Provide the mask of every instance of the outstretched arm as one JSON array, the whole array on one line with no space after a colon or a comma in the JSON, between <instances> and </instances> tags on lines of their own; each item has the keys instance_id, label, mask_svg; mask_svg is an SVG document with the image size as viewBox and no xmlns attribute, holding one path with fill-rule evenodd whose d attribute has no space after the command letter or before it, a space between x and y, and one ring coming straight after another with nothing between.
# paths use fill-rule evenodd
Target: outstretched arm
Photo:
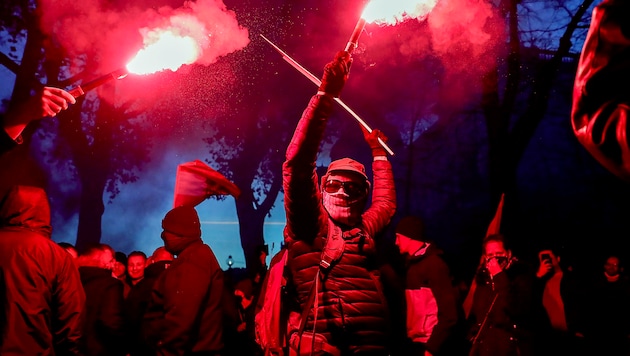
<instances>
[{"instance_id":1,"label":"outstretched arm","mask_svg":"<svg viewBox=\"0 0 630 356\"><path fill-rule=\"evenodd\" d=\"M2 122L5 138L2 140L10 139L17 143L21 142L21 134L24 129L31 121L38 120L45 117L53 117L63 110L67 109L69 105L76 103L75 98L69 93L62 89L54 87L44 87L33 96L23 103L17 105L9 110L4 117Z\"/></svg>"},{"instance_id":2,"label":"outstretched arm","mask_svg":"<svg viewBox=\"0 0 630 356\"><path fill-rule=\"evenodd\" d=\"M318 228L324 224L319 224L320 219L324 219L321 210L320 198L316 170L316 162L318 150L323 137L327 122L334 104L334 98L339 96L348 76L350 58L347 52L342 51L337 54L333 60L325 66L321 85L317 94L312 97L297 126L286 153L286 159L283 165L283 185L285 196L285 207L287 222L285 230L285 237L288 243L295 239L306 240L313 239L318 233Z\"/></svg>"}]
</instances>

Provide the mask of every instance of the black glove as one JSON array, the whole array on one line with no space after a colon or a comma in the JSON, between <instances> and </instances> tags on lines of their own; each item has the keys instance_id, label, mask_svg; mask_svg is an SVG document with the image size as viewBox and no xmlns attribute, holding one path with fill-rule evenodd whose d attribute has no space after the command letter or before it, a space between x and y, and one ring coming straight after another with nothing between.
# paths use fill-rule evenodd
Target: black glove
<instances>
[{"instance_id":1,"label":"black glove","mask_svg":"<svg viewBox=\"0 0 630 356\"><path fill-rule=\"evenodd\" d=\"M361 126L364 136L365 140L371 148L373 157L382 156L386 156L386 151L383 147L378 140L380 138L383 142L387 142L387 138L379 129L375 129L370 133L362 126Z\"/></svg>"},{"instance_id":2,"label":"black glove","mask_svg":"<svg viewBox=\"0 0 630 356\"><path fill-rule=\"evenodd\" d=\"M324 67L324 72L321 84L318 90L334 97L339 97L342 89L348 77L350 68L352 61L350 54L346 51L339 51L333 60Z\"/></svg>"}]
</instances>

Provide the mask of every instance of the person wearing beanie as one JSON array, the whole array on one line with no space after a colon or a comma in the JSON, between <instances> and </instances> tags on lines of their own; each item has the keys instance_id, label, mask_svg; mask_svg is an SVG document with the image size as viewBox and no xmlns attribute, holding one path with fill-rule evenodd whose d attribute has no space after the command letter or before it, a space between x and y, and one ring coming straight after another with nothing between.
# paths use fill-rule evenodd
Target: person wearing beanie
<instances>
[{"instance_id":1,"label":"person wearing beanie","mask_svg":"<svg viewBox=\"0 0 630 356\"><path fill-rule=\"evenodd\" d=\"M202 241L199 217L194 207L180 206L168 211L162 222L163 231L161 235L166 250L177 257L172 262L169 267L162 271L153 286L151 299L143 318L142 330L149 347L160 355L178 355L189 354L220 355L223 348L223 315L221 306L224 284L223 272L211 248Z\"/></svg>"},{"instance_id":2,"label":"person wearing beanie","mask_svg":"<svg viewBox=\"0 0 630 356\"><path fill-rule=\"evenodd\" d=\"M376 259L376 239L391 221L396 209L396 197L392 168L385 150L378 140L387 141L380 130L364 131L363 137L372 152L373 189L363 164L351 158L333 159L318 185L317 163L319 150L330 116L347 78L352 60L348 52L340 51L331 62L326 65L319 92L311 98L298 123L286 152L286 159L283 165L283 185L285 196L286 227L284 233L284 241L288 251L287 269L291 278L287 281L288 303L283 311L308 314L304 325L291 325L291 348L295 351L311 347L313 339L319 339L314 354L328 353L344 355L356 354L389 355L389 326L388 311L380 279L374 277L377 272ZM353 141L350 136L343 139Z\"/></svg>"},{"instance_id":3,"label":"person wearing beanie","mask_svg":"<svg viewBox=\"0 0 630 356\"><path fill-rule=\"evenodd\" d=\"M427 356L432 355L448 355L461 354L464 345L455 341L461 339L462 313L459 309L457 294L452 282L450 271L448 266L441 256L442 252L433 243L429 243L425 237L423 220L415 216L406 216L400 220L396 226L396 237L395 242L400 252L406 259L405 298L406 302L406 330L409 344L407 348L409 355Z\"/></svg>"}]
</instances>

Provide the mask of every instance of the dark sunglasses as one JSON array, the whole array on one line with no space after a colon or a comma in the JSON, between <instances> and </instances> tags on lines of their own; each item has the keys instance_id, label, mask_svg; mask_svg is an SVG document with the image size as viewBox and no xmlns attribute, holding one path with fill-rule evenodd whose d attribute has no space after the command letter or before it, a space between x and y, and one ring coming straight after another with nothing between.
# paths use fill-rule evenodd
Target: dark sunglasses
<instances>
[{"instance_id":1,"label":"dark sunglasses","mask_svg":"<svg viewBox=\"0 0 630 356\"><path fill-rule=\"evenodd\" d=\"M346 182L342 182L338 180L328 180L324 185L325 192L330 193L335 193L339 191L343 187L344 192L350 196L353 197L359 196L364 194L366 190L365 184L350 181Z\"/></svg>"}]
</instances>

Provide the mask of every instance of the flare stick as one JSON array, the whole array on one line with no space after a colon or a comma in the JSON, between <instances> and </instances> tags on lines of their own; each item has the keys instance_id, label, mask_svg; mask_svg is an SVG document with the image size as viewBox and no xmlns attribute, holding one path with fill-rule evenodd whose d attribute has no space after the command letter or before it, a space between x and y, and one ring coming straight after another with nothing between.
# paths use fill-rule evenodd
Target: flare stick
<instances>
[{"instance_id":1,"label":"flare stick","mask_svg":"<svg viewBox=\"0 0 630 356\"><path fill-rule=\"evenodd\" d=\"M115 79L122 79L128 75L128 70L121 68L82 85L79 85L69 90L70 94L77 98L83 95L88 91L93 89Z\"/></svg>"},{"instance_id":2,"label":"flare stick","mask_svg":"<svg viewBox=\"0 0 630 356\"><path fill-rule=\"evenodd\" d=\"M347 44L345 49L348 53L352 54L355 49L357 48L358 44L358 40L365 26L366 22L366 20L362 18L360 18L356 25L354 30Z\"/></svg>"},{"instance_id":3,"label":"flare stick","mask_svg":"<svg viewBox=\"0 0 630 356\"><path fill-rule=\"evenodd\" d=\"M306 69L300 64L292 58L281 49L263 35L261 33L260 36L267 42L274 47L274 49L282 55L283 59L301 73L313 83L319 87L321 84L321 80ZM372 128L362 119L349 107L339 98L333 98L339 104L352 116L370 133L372 132ZM381 145L392 157L394 153L388 145L379 137L378 140Z\"/></svg>"}]
</instances>

